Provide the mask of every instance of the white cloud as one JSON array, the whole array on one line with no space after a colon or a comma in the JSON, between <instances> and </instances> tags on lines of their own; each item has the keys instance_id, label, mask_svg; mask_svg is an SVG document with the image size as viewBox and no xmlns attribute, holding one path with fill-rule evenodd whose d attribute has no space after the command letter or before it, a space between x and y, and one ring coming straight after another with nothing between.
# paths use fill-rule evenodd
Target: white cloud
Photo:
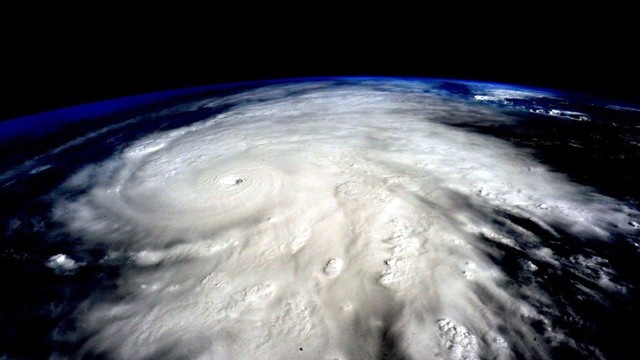
<instances>
[{"instance_id":1,"label":"white cloud","mask_svg":"<svg viewBox=\"0 0 640 360\"><path fill-rule=\"evenodd\" d=\"M45 265L50 268L56 272L62 274L69 274L75 272L79 267L84 264L77 262L68 256L64 254L56 254L58 255L51 256L48 260Z\"/></svg>"},{"instance_id":2,"label":"white cloud","mask_svg":"<svg viewBox=\"0 0 640 360\"><path fill-rule=\"evenodd\" d=\"M548 357L550 351L542 341L535 342L531 319L548 320L504 284L508 276L489 258L500 254L480 241L480 234L491 234L506 246L541 241L523 230L521 238L509 238L491 218L497 210L521 215L547 229L558 225L576 235L606 241L612 228L628 223L628 210L611 199L596 194L547 169L506 142L438 123L434 118L475 116L465 103L451 108L451 101L432 94L388 91L362 86L332 88L301 85L300 92L272 87L233 97L259 99L238 105L207 121L142 139L105 163L85 169L65 186L91 189L80 197L60 199L53 214L71 233L131 254L132 261L123 274L118 298L90 307L80 322L90 338L85 350L123 358L318 358L363 359L389 351L416 358L461 357L512 357L511 348L534 357ZM535 253L552 261L559 261L539 243ZM561 337L550 326L547 335ZM537 267L523 264L530 272ZM394 341L380 341L384 335Z\"/></svg>"}]
</instances>

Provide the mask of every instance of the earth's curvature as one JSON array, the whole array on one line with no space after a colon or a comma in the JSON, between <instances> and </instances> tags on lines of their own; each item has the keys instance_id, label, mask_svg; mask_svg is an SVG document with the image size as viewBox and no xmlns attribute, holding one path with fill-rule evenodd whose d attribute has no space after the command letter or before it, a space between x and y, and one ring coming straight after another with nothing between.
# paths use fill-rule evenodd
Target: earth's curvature
<instances>
[{"instance_id":1,"label":"earth's curvature","mask_svg":"<svg viewBox=\"0 0 640 360\"><path fill-rule=\"evenodd\" d=\"M405 359L632 358L637 346L640 224L639 204L640 108L554 91L485 83L412 79L326 78L196 88L104 102L0 123L0 227L0 264L3 292L0 302L0 358L212 359L216 358L277 359Z\"/></svg>"}]
</instances>

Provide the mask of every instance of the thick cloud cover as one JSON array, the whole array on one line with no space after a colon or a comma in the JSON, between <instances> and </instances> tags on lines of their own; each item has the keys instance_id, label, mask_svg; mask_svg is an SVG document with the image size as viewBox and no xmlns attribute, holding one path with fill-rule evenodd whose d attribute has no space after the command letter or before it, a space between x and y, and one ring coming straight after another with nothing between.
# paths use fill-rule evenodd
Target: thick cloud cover
<instances>
[{"instance_id":1,"label":"thick cloud cover","mask_svg":"<svg viewBox=\"0 0 640 360\"><path fill-rule=\"evenodd\" d=\"M486 238L526 253L551 266L563 266L537 236L513 223L495 219L505 213L527 218L553 235L555 227L591 241L607 241L613 228L628 222L626 208L549 170L506 142L440 123L438 118L463 122L512 121L506 115L403 84L330 87L319 83L268 87L199 105L237 104L212 119L183 128L147 136L104 163L88 167L66 182L65 189L89 189L78 196L59 198L53 215L69 232L88 241L106 244L117 255L129 257L117 296L89 306L80 315L80 331L90 338L83 349L117 358L302 358L353 359L376 358L475 358L548 357L550 343L571 341L516 291L517 286L493 260L502 253L479 239ZM554 306L542 288L530 288L538 302ZM535 276L536 265L524 261L521 268ZM620 292L623 288L604 278L603 285ZM542 330L534 330L533 323L544 324ZM545 339L534 340L540 331Z\"/></svg>"}]
</instances>

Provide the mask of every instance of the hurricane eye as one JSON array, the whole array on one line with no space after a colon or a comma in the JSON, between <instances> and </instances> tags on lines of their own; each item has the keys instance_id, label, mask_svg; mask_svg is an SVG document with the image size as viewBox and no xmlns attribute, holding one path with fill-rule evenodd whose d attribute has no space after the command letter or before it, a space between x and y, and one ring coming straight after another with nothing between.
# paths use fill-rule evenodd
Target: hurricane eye
<instances>
[{"instance_id":1,"label":"hurricane eye","mask_svg":"<svg viewBox=\"0 0 640 360\"><path fill-rule=\"evenodd\" d=\"M237 175L232 175L230 176L226 176L221 178L219 181L220 184L230 186L239 185L243 183L244 179L241 177Z\"/></svg>"}]
</instances>

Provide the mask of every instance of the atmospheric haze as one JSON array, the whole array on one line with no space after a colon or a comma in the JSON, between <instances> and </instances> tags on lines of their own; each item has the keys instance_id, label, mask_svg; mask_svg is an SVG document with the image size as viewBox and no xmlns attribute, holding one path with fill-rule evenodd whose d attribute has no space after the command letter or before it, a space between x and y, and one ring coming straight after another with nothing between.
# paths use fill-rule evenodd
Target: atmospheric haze
<instances>
[{"instance_id":1,"label":"atmospheric haze","mask_svg":"<svg viewBox=\"0 0 640 360\"><path fill-rule=\"evenodd\" d=\"M536 234L509 220L511 215L530 220L554 238L557 228L586 241L609 241L612 232L625 230L631 210L621 203L576 183L538 163L530 153L499 139L455 126L451 122L510 122L514 119L489 107L482 107L435 92L426 92L411 82L365 82L337 88L321 82L270 86L191 105L229 108L205 121L141 138L102 163L86 166L57 190L53 215L71 235L109 248L111 256L129 259L113 296L89 299L77 313L79 334L89 337L82 352L116 358L231 358L308 359L427 358L475 359L550 358L550 344L565 343L573 347L589 347L573 340L539 308L554 308L554 299L533 281L525 284L513 280L496 261L504 252L490 243L495 242L549 266L568 269L567 260L555 255ZM597 281L608 292L622 292L626 290L603 271ZM583 257L570 270L588 276L596 259ZM535 278L538 265L523 260L520 269Z\"/></svg>"}]
</instances>

